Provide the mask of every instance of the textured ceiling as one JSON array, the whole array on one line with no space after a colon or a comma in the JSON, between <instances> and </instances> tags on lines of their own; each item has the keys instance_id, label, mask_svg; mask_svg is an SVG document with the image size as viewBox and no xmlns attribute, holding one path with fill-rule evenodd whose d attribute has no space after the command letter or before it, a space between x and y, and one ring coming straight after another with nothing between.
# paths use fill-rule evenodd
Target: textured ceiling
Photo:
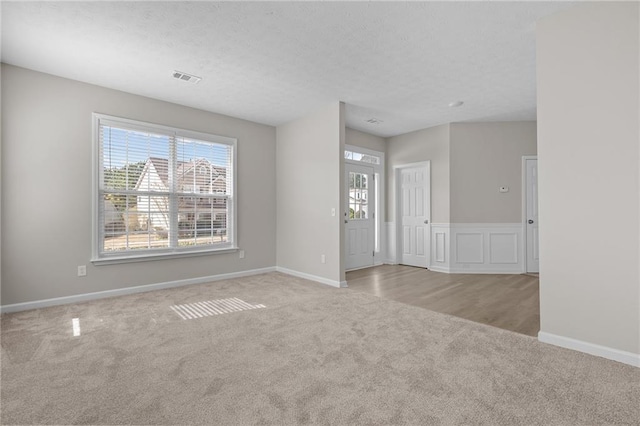
<instances>
[{"instance_id":1,"label":"textured ceiling","mask_svg":"<svg viewBox=\"0 0 640 426\"><path fill-rule=\"evenodd\" d=\"M6 2L2 2L2 61L26 68L271 125L286 123L335 101L345 101L348 127L383 136L395 135L448 122L467 121L531 120L536 118L535 81L535 20L572 5L568 3L550 2L200 2ZM197 86L172 79L174 69L203 77ZM466 103L460 108L448 108L449 103L460 99ZM365 122L372 116L382 121L379 125Z\"/></svg>"}]
</instances>

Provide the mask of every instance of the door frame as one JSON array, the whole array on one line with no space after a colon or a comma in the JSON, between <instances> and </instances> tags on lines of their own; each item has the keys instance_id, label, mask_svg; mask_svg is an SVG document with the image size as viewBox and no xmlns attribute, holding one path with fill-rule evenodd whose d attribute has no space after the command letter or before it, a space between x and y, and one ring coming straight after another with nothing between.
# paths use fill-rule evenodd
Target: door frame
<instances>
[{"instance_id":1,"label":"door frame","mask_svg":"<svg viewBox=\"0 0 640 426\"><path fill-rule=\"evenodd\" d=\"M376 192L375 180L376 170L373 164L351 161L345 161L345 193L347 201L345 208L344 228L345 232L344 254L345 272L372 267L376 265L376 246L375 242L377 221L378 217L377 212L378 199ZM350 220L348 214L350 208L348 203L349 193L349 180L348 175L350 171L348 167L366 168L371 170L371 180L369 181L370 187L368 188L369 204L369 211L372 228L372 242L371 246L372 252L370 265L360 266L353 268L347 267L347 262L349 255L346 249L347 245L348 235L347 231Z\"/></svg>"},{"instance_id":2,"label":"door frame","mask_svg":"<svg viewBox=\"0 0 640 426\"><path fill-rule=\"evenodd\" d=\"M351 164L369 166L374 168L374 175L378 175L375 179L378 190L376 194L375 223L374 221L375 230L378 240L377 248L374 239L374 262L373 266L383 265L387 251L387 241L385 224L386 196L386 171L385 154L384 152L345 143L343 151L349 151L376 156L380 158L380 164L370 163L344 159L344 167L342 169L343 175L346 168L346 164ZM346 252L344 252L345 242L341 250L343 251L342 258L346 261ZM348 213L348 206L345 206L343 214ZM348 183L344 183L345 191ZM344 220L340 222L344 226ZM346 199L347 194L342 198Z\"/></svg>"},{"instance_id":3,"label":"door frame","mask_svg":"<svg viewBox=\"0 0 640 426\"><path fill-rule=\"evenodd\" d=\"M523 258L523 269L522 273L527 273L528 269L528 264L527 247L528 243L527 228L527 175L526 164L527 160L538 160L538 155L528 155L526 156L522 156L521 169L522 167L522 183L521 194L522 198L521 205L521 209L522 241L521 251Z\"/></svg>"},{"instance_id":4,"label":"door frame","mask_svg":"<svg viewBox=\"0 0 640 426\"><path fill-rule=\"evenodd\" d=\"M430 171L431 160L397 165L393 167L395 186L395 200L394 207L395 229L395 263L400 265L402 258L401 254L402 250L402 221L400 213L401 211L401 191L402 183L400 177L402 169L423 167L425 171L425 175L428 179L429 193L428 201L429 207L428 211L429 223L427 229L427 237L425 240L425 252L427 260L426 268L431 267L431 227L432 223L431 208L431 176Z\"/></svg>"}]
</instances>

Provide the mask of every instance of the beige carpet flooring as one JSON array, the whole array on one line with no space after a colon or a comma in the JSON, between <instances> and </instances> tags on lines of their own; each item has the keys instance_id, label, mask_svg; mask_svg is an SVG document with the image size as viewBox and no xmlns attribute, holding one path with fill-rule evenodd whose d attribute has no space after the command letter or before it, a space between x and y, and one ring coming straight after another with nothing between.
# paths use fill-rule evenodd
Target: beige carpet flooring
<instances>
[{"instance_id":1,"label":"beige carpet flooring","mask_svg":"<svg viewBox=\"0 0 640 426\"><path fill-rule=\"evenodd\" d=\"M572 425L638 424L640 417L640 369L540 343L534 338L345 289L337 289L276 273L5 315L1 318L1 423L6 424L194 424L225 425L280 424L379 425L401 424ZM257 308L184 320L170 306L235 297ZM73 318L77 322L74 336Z\"/></svg>"}]
</instances>

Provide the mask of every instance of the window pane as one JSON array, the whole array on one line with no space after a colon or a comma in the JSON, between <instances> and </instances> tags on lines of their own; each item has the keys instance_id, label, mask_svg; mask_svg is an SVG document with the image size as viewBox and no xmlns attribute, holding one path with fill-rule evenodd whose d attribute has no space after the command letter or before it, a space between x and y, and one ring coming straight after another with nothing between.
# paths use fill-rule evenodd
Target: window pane
<instances>
[{"instance_id":1,"label":"window pane","mask_svg":"<svg viewBox=\"0 0 640 426\"><path fill-rule=\"evenodd\" d=\"M179 246L186 246L215 244L228 241L226 233L227 227L227 210L228 200L224 198L210 197L178 197L178 234Z\"/></svg>"},{"instance_id":2,"label":"window pane","mask_svg":"<svg viewBox=\"0 0 640 426\"><path fill-rule=\"evenodd\" d=\"M108 189L149 190L168 191L168 177L169 137L167 136L122 129L104 126L101 133L102 143L102 159L104 178L103 188ZM140 178L147 163L149 168L148 179L144 182L139 182Z\"/></svg>"},{"instance_id":3,"label":"window pane","mask_svg":"<svg viewBox=\"0 0 640 426\"><path fill-rule=\"evenodd\" d=\"M379 165L380 163L380 157L373 155L356 152L349 151L345 150L345 159L367 163Z\"/></svg>"},{"instance_id":4,"label":"window pane","mask_svg":"<svg viewBox=\"0 0 640 426\"><path fill-rule=\"evenodd\" d=\"M230 175L232 162L231 153L231 147L227 145L198 141L192 139L180 138L177 142L177 167L176 176L177 192L196 192L206 194L221 194L230 195L230 187L226 177Z\"/></svg>"},{"instance_id":5,"label":"window pane","mask_svg":"<svg viewBox=\"0 0 640 426\"><path fill-rule=\"evenodd\" d=\"M144 248L142 249L164 248L168 247L169 218L168 205L168 197L146 197L135 204L125 204L124 208L120 208L120 204L116 204L112 201L126 196L110 193L104 195L102 203L103 246L103 251L123 251ZM128 200L135 199L129 195Z\"/></svg>"}]
</instances>

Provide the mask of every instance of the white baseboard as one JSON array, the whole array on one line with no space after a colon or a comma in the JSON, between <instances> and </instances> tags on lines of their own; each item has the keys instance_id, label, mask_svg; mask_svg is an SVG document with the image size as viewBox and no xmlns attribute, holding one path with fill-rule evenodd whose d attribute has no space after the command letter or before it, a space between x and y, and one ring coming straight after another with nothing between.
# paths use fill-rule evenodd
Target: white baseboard
<instances>
[{"instance_id":1,"label":"white baseboard","mask_svg":"<svg viewBox=\"0 0 640 426\"><path fill-rule=\"evenodd\" d=\"M356 271L364 269L366 269L381 265L383 263L375 263L371 265L362 266L350 269L346 269L345 272L349 272Z\"/></svg>"},{"instance_id":2,"label":"white baseboard","mask_svg":"<svg viewBox=\"0 0 640 426\"><path fill-rule=\"evenodd\" d=\"M436 272L447 273L451 273L450 269L445 267L441 267L432 265L428 269L431 271Z\"/></svg>"},{"instance_id":3,"label":"white baseboard","mask_svg":"<svg viewBox=\"0 0 640 426\"><path fill-rule=\"evenodd\" d=\"M581 352L611 360L626 364L640 368L640 354L637 354L582 341L545 332L540 331L538 334L538 340L541 342Z\"/></svg>"},{"instance_id":4,"label":"white baseboard","mask_svg":"<svg viewBox=\"0 0 640 426\"><path fill-rule=\"evenodd\" d=\"M475 269L471 268L469 269L453 268L449 268L446 272L453 274L475 274L479 275L486 274L504 274L509 275L520 274L523 272L516 270L512 270L494 269L496 270L488 269Z\"/></svg>"},{"instance_id":5,"label":"white baseboard","mask_svg":"<svg viewBox=\"0 0 640 426\"><path fill-rule=\"evenodd\" d=\"M348 287L346 281L337 281L301 272L278 266L275 268L277 272L279 272L301 278L306 279L328 285L339 288L344 288Z\"/></svg>"},{"instance_id":6,"label":"white baseboard","mask_svg":"<svg viewBox=\"0 0 640 426\"><path fill-rule=\"evenodd\" d=\"M276 271L275 267L263 268L215 275L195 278L165 282L110 290L75 295L49 299L0 306L0 312L3 313L15 312L59 305L83 302L93 300L133 294L176 287L195 284L201 284L209 282L255 275Z\"/></svg>"}]
</instances>

